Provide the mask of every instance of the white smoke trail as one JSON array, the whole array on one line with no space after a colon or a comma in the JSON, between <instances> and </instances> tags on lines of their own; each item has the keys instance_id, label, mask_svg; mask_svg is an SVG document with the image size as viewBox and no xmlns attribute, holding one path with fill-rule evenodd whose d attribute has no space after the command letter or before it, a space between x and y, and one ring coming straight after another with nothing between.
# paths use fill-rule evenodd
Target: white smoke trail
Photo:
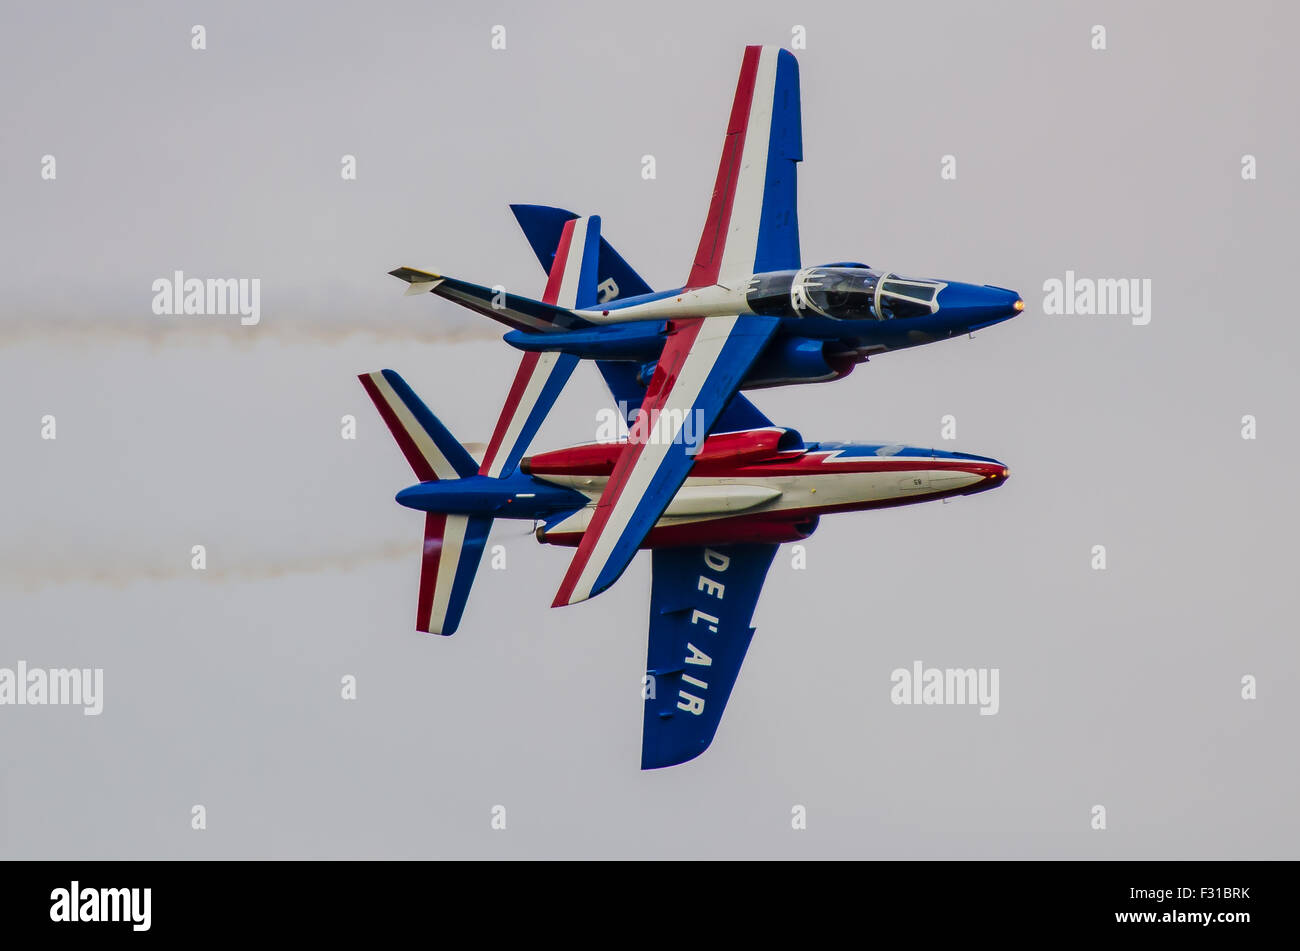
<instances>
[{"instance_id":1,"label":"white smoke trail","mask_svg":"<svg viewBox=\"0 0 1300 951\"><path fill-rule=\"evenodd\" d=\"M124 558L114 553L70 562L35 555L21 557L8 552L0 559L0 585L31 591L45 587L69 584L92 584L120 588L143 582L167 582L189 577L218 582L245 582L277 579L289 575L333 572L346 573L371 564L406 558L416 560L421 552L418 538L394 541L352 551L276 557L237 557L227 560L208 554L205 570L193 570L188 553L168 560L149 560L138 555Z\"/></svg>"},{"instance_id":2,"label":"white smoke trail","mask_svg":"<svg viewBox=\"0 0 1300 951\"><path fill-rule=\"evenodd\" d=\"M47 587L77 584L99 585L121 589L137 583L163 583L188 578L220 583L235 583L265 581L300 574L347 573L378 563L407 559L416 564L422 551L419 533L412 538L343 552L274 556L236 556L226 560L208 551L205 570L193 570L188 552L163 562L136 555L124 557L119 553L105 554L71 562L35 554L6 553L0 556L0 588L34 591ZM529 530L521 532L512 531L493 538L493 544L513 544L534 534Z\"/></svg>"},{"instance_id":3,"label":"white smoke trail","mask_svg":"<svg viewBox=\"0 0 1300 951\"><path fill-rule=\"evenodd\" d=\"M427 344L449 344L500 339L506 329L487 323L455 327L351 325L328 322L319 323L267 321L247 328L230 318L153 318L128 324L55 319L7 321L0 325L0 347L32 343L56 343L70 347L103 345L110 343L141 343L156 347L191 345L215 338L242 348L266 341L336 344L356 337L364 341Z\"/></svg>"}]
</instances>

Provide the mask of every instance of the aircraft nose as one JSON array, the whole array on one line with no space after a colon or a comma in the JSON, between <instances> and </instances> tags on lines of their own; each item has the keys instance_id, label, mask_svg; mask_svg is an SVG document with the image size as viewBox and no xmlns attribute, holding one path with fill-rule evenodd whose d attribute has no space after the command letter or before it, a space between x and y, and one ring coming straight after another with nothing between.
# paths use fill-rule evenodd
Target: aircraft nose
<instances>
[{"instance_id":1,"label":"aircraft nose","mask_svg":"<svg viewBox=\"0 0 1300 951\"><path fill-rule=\"evenodd\" d=\"M995 305L1000 307L1010 312L1007 316L1013 316L1024 311L1024 300L1019 293L1013 290L985 284L983 289L998 295Z\"/></svg>"},{"instance_id":2,"label":"aircraft nose","mask_svg":"<svg viewBox=\"0 0 1300 951\"><path fill-rule=\"evenodd\" d=\"M1022 297L1016 291L991 285L974 285L954 282L943 288L938 297L940 312L947 311L950 316L965 321L974 329L1011 318L1022 312L1025 306Z\"/></svg>"},{"instance_id":3,"label":"aircraft nose","mask_svg":"<svg viewBox=\"0 0 1300 951\"><path fill-rule=\"evenodd\" d=\"M1004 463L991 459L986 459L972 464L968 469L972 474L980 476L981 480L969 488L966 492L980 492L999 487L1005 483L1009 477L1009 468Z\"/></svg>"},{"instance_id":4,"label":"aircraft nose","mask_svg":"<svg viewBox=\"0 0 1300 951\"><path fill-rule=\"evenodd\" d=\"M1002 463L998 462L993 462L982 467L980 471L986 480L999 484L1009 478L1009 467Z\"/></svg>"}]
</instances>

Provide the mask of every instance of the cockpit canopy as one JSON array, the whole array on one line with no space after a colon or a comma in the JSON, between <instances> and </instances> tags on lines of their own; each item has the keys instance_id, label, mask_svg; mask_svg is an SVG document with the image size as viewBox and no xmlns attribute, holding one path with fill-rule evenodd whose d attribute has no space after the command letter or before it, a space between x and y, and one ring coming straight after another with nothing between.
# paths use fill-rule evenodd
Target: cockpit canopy
<instances>
[{"instance_id":1,"label":"cockpit canopy","mask_svg":"<svg viewBox=\"0 0 1300 951\"><path fill-rule=\"evenodd\" d=\"M779 272L762 275L748 297L751 308L757 313L767 313L785 316L820 316L848 320L885 320L927 316L938 311L937 295L945 285L941 282L911 279L862 267L823 266L803 269L796 272Z\"/></svg>"},{"instance_id":2,"label":"cockpit canopy","mask_svg":"<svg viewBox=\"0 0 1300 951\"><path fill-rule=\"evenodd\" d=\"M901 278L891 274L885 274L880 281L880 304L887 317L899 317L928 316L938 310L937 295L943 284L935 282Z\"/></svg>"}]
</instances>

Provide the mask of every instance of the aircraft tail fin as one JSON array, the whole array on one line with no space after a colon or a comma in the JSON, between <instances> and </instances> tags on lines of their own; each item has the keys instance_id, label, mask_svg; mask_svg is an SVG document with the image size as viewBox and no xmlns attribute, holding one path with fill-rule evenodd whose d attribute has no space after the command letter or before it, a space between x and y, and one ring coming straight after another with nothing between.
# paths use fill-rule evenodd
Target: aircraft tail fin
<instances>
[{"instance_id":1,"label":"aircraft tail fin","mask_svg":"<svg viewBox=\"0 0 1300 951\"><path fill-rule=\"evenodd\" d=\"M580 217L574 213L557 207L528 204L512 204L510 208L544 271L550 272L566 222ZM597 303L605 303L617 299L651 293L652 289L602 235L598 241L597 264Z\"/></svg>"},{"instance_id":2,"label":"aircraft tail fin","mask_svg":"<svg viewBox=\"0 0 1300 951\"><path fill-rule=\"evenodd\" d=\"M416 625L417 631L450 636L459 625L493 521L491 516L427 512L425 526ZM421 483L476 476L479 466L399 375L390 369L358 376Z\"/></svg>"},{"instance_id":3,"label":"aircraft tail fin","mask_svg":"<svg viewBox=\"0 0 1300 951\"><path fill-rule=\"evenodd\" d=\"M568 309L583 309L594 307L598 302L597 280L600 239L600 217L574 217L564 223L548 272L548 279L543 298L543 303Z\"/></svg>"}]
</instances>

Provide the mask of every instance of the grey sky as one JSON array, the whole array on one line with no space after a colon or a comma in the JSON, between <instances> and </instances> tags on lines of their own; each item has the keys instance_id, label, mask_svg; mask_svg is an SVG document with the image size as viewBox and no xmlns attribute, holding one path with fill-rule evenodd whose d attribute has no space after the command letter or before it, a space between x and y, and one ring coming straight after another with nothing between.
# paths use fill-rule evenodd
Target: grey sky
<instances>
[{"instance_id":1,"label":"grey sky","mask_svg":"<svg viewBox=\"0 0 1300 951\"><path fill-rule=\"evenodd\" d=\"M0 315L0 445L5 446L0 559L0 663L105 668L105 711L0 706L0 854L7 857L428 856L1296 857L1298 847L1296 495L1283 480L1300 464L1295 359L1300 330L1282 297L1297 246L1296 9L1288 4L747 4L724 8L667 1L622 12L606 5L257 4L7 5L0 14ZM536 545L522 523L497 523L509 569L481 571L460 632L447 640L413 632L421 519L391 500L413 478L354 378L361 370L397 368L462 441L486 440L517 361L488 322L440 301L404 298L386 271L403 263L537 295L544 279L506 204L531 200L603 215L605 235L656 288L682 283L703 221L743 44L789 42L793 24L804 24L801 226L805 262L860 260L897 271L1021 289L1025 316L964 339L877 358L838 383L757 392L763 410L813 439L897 440L994 455L1012 467L1005 488L954 502L827 518L809 544L806 572L779 552L755 618L758 631L713 748L691 764L646 775L637 771L650 559L642 554L615 589L572 609L548 609L570 552ZM189 276L261 278L262 323L154 317L150 282L179 268ZM913 663L1001 668L1001 712L891 705L889 672ZM1153 281L1153 320L1041 315L1042 283L1065 272ZM547 448L590 439L605 391L584 367L535 444ZM209 571L188 570L193 544L207 545ZM358 677L359 700L338 699L343 674ZM338 438L344 413L360 420L355 443ZM791 805L808 807L808 830L790 830ZM1089 569L1092 545L1107 545L1109 569ZM192 804L208 807L208 830L190 830ZM508 830L489 829L492 805L508 807ZM342 155L357 156L358 181L340 180ZM1258 416L1259 439L1240 439L1242 415ZM1107 831L1088 828L1093 804L1107 806ZM1245 674L1259 677L1259 700L1239 698ZM38 438L45 413L57 415L58 440ZM1241 180L1244 153L1258 157L1259 180ZM192 24L207 27L207 50L190 50ZM943 415L957 416L958 440L940 440ZM1090 49L1092 25L1106 25L1108 50ZM942 155L957 157L957 180L940 180ZM641 180L641 155L655 155L658 179ZM496 23L507 26L507 50L488 47ZM56 156L57 180L40 179L44 154Z\"/></svg>"}]
</instances>

